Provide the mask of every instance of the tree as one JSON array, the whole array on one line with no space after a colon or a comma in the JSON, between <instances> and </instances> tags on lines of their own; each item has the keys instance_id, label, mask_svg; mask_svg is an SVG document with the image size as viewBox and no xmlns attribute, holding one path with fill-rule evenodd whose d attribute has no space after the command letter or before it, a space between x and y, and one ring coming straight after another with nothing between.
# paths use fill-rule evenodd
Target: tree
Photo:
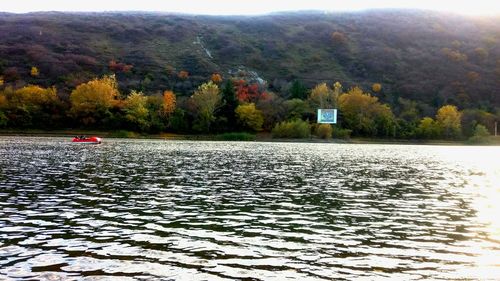
<instances>
[{"instance_id":1,"label":"tree","mask_svg":"<svg viewBox=\"0 0 500 281\"><path fill-rule=\"evenodd\" d=\"M342 45L347 43L348 39L346 35L344 33L337 31L333 32L332 31L331 38L334 43Z\"/></svg>"},{"instance_id":2,"label":"tree","mask_svg":"<svg viewBox=\"0 0 500 281\"><path fill-rule=\"evenodd\" d=\"M262 112L256 108L254 102L249 104L243 104L238 106L235 112L239 122L245 129L249 129L254 131L258 131L262 130L262 126L264 121Z\"/></svg>"},{"instance_id":3,"label":"tree","mask_svg":"<svg viewBox=\"0 0 500 281\"><path fill-rule=\"evenodd\" d=\"M114 75L106 76L99 79L95 79L86 83L77 86L75 90L73 90L70 96L71 108L71 114L84 125L90 125L98 123L103 123L99 120L111 116L110 108L117 105L117 99L119 96L116 79Z\"/></svg>"},{"instance_id":4,"label":"tree","mask_svg":"<svg viewBox=\"0 0 500 281\"><path fill-rule=\"evenodd\" d=\"M444 55L446 55L449 60L457 62L463 62L467 61L468 58L466 54L464 54L457 50L453 50L448 48L444 48L441 50Z\"/></svg>"},{"instance_id":5,"label":"tree","mask_svg":"<svg viewBox=\"0 0 500 281\"><path fill-rule=\"evenodd\" d=\"M165 130L172 114L167 115L164 111L164 100L163 95L151 95L147 97L146 107L149 113L148 119L149 127L148 131L154 133L158 133Z\"/></svg>"},{"instance_id":6,"label":"tree","mask_svg":"<svg viewBox=\"0 0 500 281\"><path fill-rule=\"evenodd\" d=\"M49 88L44 88L32 85L29 85L19 89L14 90L10 87L4 90L0 97L0 107L4 108L6 116L9 118L9 122L12 127L32 127L45 128L53 126L61 117L60 112L62 108L62 104L58 97L55 87Z\"/></svg>"},{"instance_id":7,"label":"tree","mask_svg":"<svg viewBox=\"0 0 500 281\"><path fill-rule=\"evenodd\" d=\"M175 110L176 106L176 95L172 92L174 91L170 91L166 90L168 91L164 91L163 96L163 113L168 116L172 114Z\"/></svg>"},{"instance_id":8,"label":"tree","mask_svg":"<svg viewBox=\"0 0 500 281\"><path fill-rule=\"evenodd\" d=\"M39 76L39 71L37 67L33 66L32 68L31 66L30 74L32 77L36 77Z\"/></svg>"},{"instance_id":9,"label":"tree","mask_svg":"<svg viewBox=\"0 0 500 281\"><path fill-rule=\"evenodd\" d=\"M475 109L467 109L462 112L461 124L462 132L466 137L470 137L474 135L474 131L476 126L480 124L490 129L490 132L493 133L494 131L494 124L496 120L496 116L489 112L483 110Z\"/></svg>"},{"instance_id":10,"label":"tree","mask_svg":"<svg viewBox=\"0 0 500 281\"><path fill-rule=\"evenodd\" d=\"M374 83L372 86L372 91L376 93L380 92L382 88L382 85L379 83Z\"/></svg>"},{"instance_id":11,"label":"tree","mask_svg":"<svg viewBox=\"0 0 500 281\"><path fill-rule=\"evenodd\" d=\"M240 80L236 82L236 95L240 103L256 103L260 100L262 99L266 99L268 96L266 92L257 83L249 84L244 80Z\"/></svg>"},{"instance_id":12,"label":"tree","mask_svg":"<svg viewBox=\"0 0 500 281\"><path fill-rule=\"evenodd\" d=\"M479 47L475 49L474 48L474 52L475 56L481 60L484 60L488 57L489 53L486 49Z\"/></svg>"},{"instance_id":13,"label":"tree","mask_svg":"<svg viewBox=\"0 0 500 281\"><path fill-rule=\"evenodd\" d=\"M417 128L416 132L418 137L423 138L430 139L438 137L439 133L439 128L435 121L430 117L424 117L420 122Z\"/></svg>"},{"instance_id":14,"label":"tree","mask_svg":"<svg viewBox=\"0 0 500 281\"><path fill-rule=\"evenodd\" d=\"M218 83L222 82L222 76L218 73L213 73L211 76L211 81L217 84L220 84Z\"/></svg>"},{"instance_id":15,"label":"tree","mask_svg":"<svg viewBox=\"0 0 500 281\"><path fill-rule=\"evenodd\" d=\"M146 131L149 127L148 118L149 112L146 106L147 104L147 97L144 96L142 92L132 91L130 95L126 98L123 109L125 113L125 119L129 122L132 129L137 129L141 131Z\"/></svg>"},{"instance_id":16,"label":"tree","mask_svg":"<svg viewBox=\"0 0 500 281\"><path fill-rule=\"evenodd\" d=\"M384 136L393 136L396 124L394 116L389 106L379 102L377 97L374 97L369 94L365 94L359 87L354 87L347 93L342 94L338 99L340 111L342 115L342 124L344 127L352 130L354 134L359 135Z\"/></svg>"},{"instance_id":17,"label":"tree","mask_svg":"<svg viewBox=\"0 0 500 281\"><path fill-rule=\"evenodd\" d=\"M238 101L237 100L233 82L229 78L226 82L222 91L222 106L219 112L219 119L224 120L226 125L227 129L231 130L235 128L236 123L235 111L238 105Z\"/></svg>"},{"instance_id":18,"label":"tree","mask_svg":"<svg viewBox=\"0 0 500 281\"><path fill-rule=\"evenodd\" d=\"M183 70L178 73L178 78L182 79L183 80L187 79L189 76L189 72Z\"/></svg>"},{"instance_id":19,"label":"tree","mask_svg":"<svg viewBox=\"0 0 500 281\"><path fill-rule=\"evenodd\" d=\"M286 111L286 116L285 118L290 120L293 119L304 119L308 117L314 117L314 112L312 112L310 108L306 102L300 99L292 99L284 102L284 104Z\"/></svg>"},{"instance_id":20,"label":"tree","mask_svg":"<svg viewBox=\"0 0 500 281\"><path fill-rule=\"evenodd\" d=\"M133 65L129 65L121 62L116 62L115 60L111 60L108 65L110 70L114 72L123 72L125 73L130 72L130 71L133 67Z\"/></svg>"},{"instance_id":21,"label":"tree","mask_svg":"<svg viewBox=\"0 0 500 281\"><path fill-rule=\"evenodd\" d=\"M267 98L263 100L258 101L256 105L258 109L262 111L264 117L264 121L263 128L266 130L271 130L275 124L285 119L287 112L285 107L283 98L279 97L277 94L270 92Z\"/></svg>"},{"instance_id":22,"label":"tree","mask_svg":"<svg viewBox=\"0 0 500 281\"><path fill-rule=\"evenodd\" d=\"M3 86L4 84L4 80L3 76L0 76L0 86Z\"/></svg>"},{"instance_id":23,"label":"tree","mask_svg":"<svg viewBox=\"0 0 500 281\"><path fill-rule=\"evenodd\" d=\"M309 102L313 108L323 108L321 109L330 108L335 108L337 104L337 99L336 92L328 87L326 83L322 83L317 85L313 88L309 97Z\"/></svg>"},{"instance_id":24,"label":"tree","mask_svg":"<svg viewBox=\"0 0 500 281\"><path fill-rule=\"evenodd\" d=\"M417 103L415 101L402 98L398 98L399 108L399 117L403 119L408 122L414 123L418 123L419 119L419 111L417 107Z\"/></svg>"},{"instance_id":25,"label":"tree","mask_svg":"<svg viewBox=\"0 0 500 281\"><path fill-rule=\"evenodd\" d=\"M217 108L221 102L221 96L219 91L219 87L211 81L205 83L198 87L194 94L191 96L190 101L196 111L196 119L193 128L198 131L205 132L209 132L211 123L215 120L214 113Z\"/></svg>"},{"instance_id":26,"label":"tree","mask_svg":"<svg viewBox=\"0 0 500 281\"><path fill-rule=\"evenodd\" d=\"M290 91L290 95L292 99L302 99L302 100L307 98L307 88L302 84L301 84L299 80L294 80L291 86Z\"/></svg>"},{"instance_id":27,"label":"tree","mask_svg":"<svg viewBox=\"0 0 500 281\"><path fill-rule=\"evenodd\" d=\"M444 137L447 138L458 137L461 133L461 114L458 110L456 106L449 105L445 105L438 110L436 117L436 121Z\"/></svg>"}]
</instances>

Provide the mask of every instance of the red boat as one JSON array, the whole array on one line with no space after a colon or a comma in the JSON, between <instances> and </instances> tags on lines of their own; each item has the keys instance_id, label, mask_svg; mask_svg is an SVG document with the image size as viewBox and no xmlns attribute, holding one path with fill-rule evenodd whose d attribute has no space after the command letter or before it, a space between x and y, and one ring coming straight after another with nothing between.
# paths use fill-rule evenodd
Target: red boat
<instances>
[{"instance_id":1,"label":"red boat","mask_svg":"<svg viewBox=\"0 0 500 281\"><path fill-rule=\"evenodd\" d=\"M99 137L94 137L96 136L88 137L80 136L78 137L74 137L72 140L73 143L81 143L96 144L100 144L102 141L103 140Z\"/></svg>"}]
</instances>

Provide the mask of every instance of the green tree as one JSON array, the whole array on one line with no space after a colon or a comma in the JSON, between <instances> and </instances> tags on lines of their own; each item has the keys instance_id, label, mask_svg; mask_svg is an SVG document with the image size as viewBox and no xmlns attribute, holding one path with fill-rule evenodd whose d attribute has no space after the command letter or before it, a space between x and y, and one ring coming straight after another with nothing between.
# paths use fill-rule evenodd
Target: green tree
<instances>
[{"instance_id":1,"label":"green tree","mask_svg":"<svg viewBox=\"0 0 500 281\"><path fill-rule=\"evenodd\" d=\"M236 122L235 111L238 105L238 103L235 92L234 83L229 78L226 82L222 91L222 105L219 111L219 119L221 119L221 123L225 123L225 127L229 130L233 130L236 126Z\"/></svg>"},{"instance_id":2,"label":"green tree","mask_svg":"<svg viewBox=\"0 0 500 281\"><path fill-rule=\"evenodd\" d=\"M235 111L238 119L238 123L242 125L244 129L249 129L254 131L258 131L262 130L262 127L264 120L262 112L256 108L254 103L250 103L248 104L243 104L238 106Z\"/></svg>"},{"instance_id":3,"label":"green tree","mask_svg":"<svg viewBox=\"0 0 500 281\"><path fill-rule=\"evenodd\" d=\"M292 99L284 102L284 104L286 111L286 119L302 119L305 117L312 117L315 115L314 114L311 110L306 102L300 99Z\"/></svg>"},{"instance_id":4,"label":"green tree","mask_svg":"<svg viewBox=\"0 0 500 281\"><path fill-rule=\"evenodd\" d=\"M126 98L123 109L125 113L125 119L129 122L131 129L145 131L149 128L150 125L148 121L149 112L147 108L147 97L144 96L142 92L132 91L130 95Z\"/></svg>"},{"instance_id":5,"label":"green tree","mask_svg":"<svg viewBox=\"0 0 500 281\"><path fill-rule=\"evenodd\" d=\"M307 98L307 88L298 80L294 80L292 83L290 90L290 95L292 99L299 99L303 100Z\"/></svg>"},{"instance_id":6,"label":"green tree","mask_svg":"<svg viewBox=\"0 0 500 281\"><path fill-rule=\"evenodd\" d=\"M490 130L490 134L494 132L494 124L497 119L495 115L489 112L483 110L477 109L466 109L462 112L461 125L462 131L464 136L469 137L473 136L476 125L480 124L484 126Z\"/></svg>"},{"instance_id":7,"label":"green tree","mask_svg":"<svg viewBox=\"0 0 500 281\"><path fill-rule=\"evenodd\" d=\"M436 138L439 136L440 132L439 127L435 121L430 117L424 117L420 122L417 128L416 132L418 137L427 139L431 139Z\"/></svg>"},{"instance_id":8,"label":"green tree","mask_svg":"<svg viewBox=\"0 0 500 281\"><path fill-rule=\"evenodd\" d=\"M152 95L147 97L146 107L149 113L148 119L149 127L149 131L153 133L158 133L164 131L168 125L169 120L173 113L168 111L172 108L169 106L165 107L164 96L159 95Z\"/></svg>"},{"instance_id":9,"label":"green tree","mask_svg":"<svg viewBox=\"0 0 500 281\"><path fill-rule=\"evenodd\" d=\"M439 127L442 134L445 138L455 138L461 136L461 114L458 110L456 106L449 105L445 105L438 110L436 117L436 122Z\"/></svg>"},{"instance_id":10,"label":"green tree","mask_svg":"<svg viewBox=\"0 0 500 281\"><path fill-rule=\"evenodd\" d=\"M210 80L209 82L205 83L198 87L194 94L191 96L190 101L194 108L196 112L196 118L194 122L193 129L197 131L204 132L209 132L211 123L215 120L214 111L220 106L222 97L219 91L219 87Z\"/></svg>"},{"instance_id":11,"label":"green tree","mask_svg":"<svg viewBox=\"0 0 500 281\"><path fill-rule=\"evenodd\" d=\"M176 108L169 120L169 126L173 131L178 132L188 132L189 128L189 123L186 112L182 109L180 108Z\"/></svg>"},{"instance_id":12,"label":"green tree","mask_svg":"<svg viewBox=\"0 0 500 281\"><path fill-rule=\"evenodd\" d=\"M474 130L474 132L473 136L469 138L469 142L474 143L485 143L489 142L489 138L491 135L485 126L481 125L482 124L477 124Z\"/></svg>"}]
</instances>

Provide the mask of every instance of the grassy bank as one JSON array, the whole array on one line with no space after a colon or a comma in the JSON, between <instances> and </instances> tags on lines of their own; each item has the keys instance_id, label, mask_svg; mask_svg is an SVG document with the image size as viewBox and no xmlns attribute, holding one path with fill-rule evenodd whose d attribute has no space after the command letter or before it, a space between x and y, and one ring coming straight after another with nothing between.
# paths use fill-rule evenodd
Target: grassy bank
<instances>
[{"instance_id":1,"label":"grassy bank","mask_svg":"<svg viewBox=\"0 0 500 281\"><path fill-rule=\"evenodd\" d=\"M105 138L151 139L180 140L207 141L251 141L274 142L291 142L314 143L337 143L360 144L397 144L420 145L500 145L500 136L487 138L484 142L470 142L466 140L418 140L367 138L329 139L323 139L313 136L306 138L273 138L272 134L268 133L259 133L255 135L247 133L236 132L213 135L197 134L176 134L172 133L150 134L141 134L134 132L122 130L116 131L82 130L76 129L54 130L15 130L1 129L0 136L33 136L56 137L66 137L70 138L78 135L93 136L99 136Z\"/></svg>"}]
</instances>

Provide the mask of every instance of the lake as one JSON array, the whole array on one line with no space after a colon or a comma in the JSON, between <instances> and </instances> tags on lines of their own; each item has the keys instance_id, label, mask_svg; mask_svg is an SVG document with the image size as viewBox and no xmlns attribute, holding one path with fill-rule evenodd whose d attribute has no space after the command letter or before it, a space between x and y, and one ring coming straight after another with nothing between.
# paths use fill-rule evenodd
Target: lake
<instances>
[{"instance_id":1,"label":"lake","mask_svg":"<svg viewBox=\"0 0 500 281\"><path fill-rule=\"evenodd\" d=\"M221 142L105 139L102 145L72 144L68 138L22 137L0 137L0 279L104 280L343 280L482 279L500 279L500 147L386 145L315 143Z\"/></svg>"}]
</instances>

